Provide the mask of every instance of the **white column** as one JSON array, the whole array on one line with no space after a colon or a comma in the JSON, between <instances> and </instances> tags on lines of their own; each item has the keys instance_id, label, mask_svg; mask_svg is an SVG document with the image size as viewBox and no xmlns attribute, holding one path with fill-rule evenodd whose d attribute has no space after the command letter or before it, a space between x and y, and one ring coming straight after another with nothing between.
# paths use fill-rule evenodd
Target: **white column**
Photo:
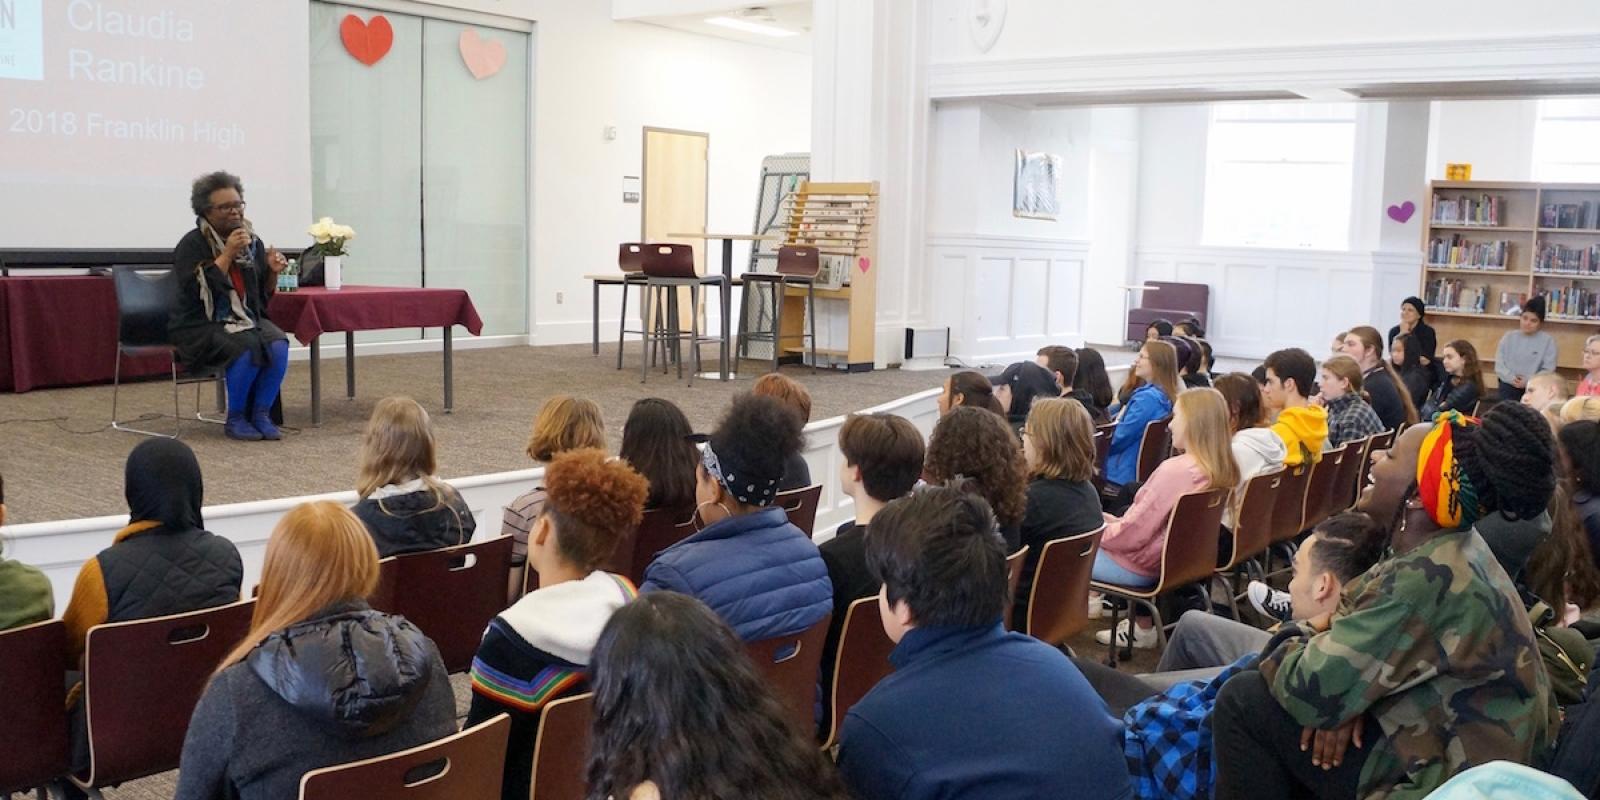
<instances>
[{"instance_id":1,"label":"white column","mask_svg":"<svg viewBox=\"0 0 1600 800\"><path fill-rule=\"evenodd\" d=\"M1119 345L1125 341L1124 292L1119 286L1130 285L1136 276L1135 252L1138 229L1139 147L1140 113L1136 107L1097 108L1092 111L1089 195L1088 256L1085 267L1083 296L1080 300L1084 335L1087 342Z\"/></svg>"}]
</instances>

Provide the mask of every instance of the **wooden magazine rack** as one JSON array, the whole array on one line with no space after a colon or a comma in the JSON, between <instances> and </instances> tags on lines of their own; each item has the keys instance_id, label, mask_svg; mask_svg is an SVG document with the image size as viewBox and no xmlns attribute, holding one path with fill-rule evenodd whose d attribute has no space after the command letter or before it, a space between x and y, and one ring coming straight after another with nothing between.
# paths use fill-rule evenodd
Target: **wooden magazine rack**
<instances>
[{"instance_id":1,"label":"wooden magazine rack","mask_svg":"<svg viewBox=\"0 0 1600 800\"><path fill-rule=\"evenodd\" d=\"M818 347L818 354L844 359L849 372L871 371L875 360L877 249L877 182L820 182L806 181L783 201L787 220L784 230L785 244L816 247L824 262L815 291L818 300L844 300L848 309L848 346ZM788 285L784 291L783 338L795 344L784 347L785 354L803 356L806 288Z\"/></svg>"}]
</instances>

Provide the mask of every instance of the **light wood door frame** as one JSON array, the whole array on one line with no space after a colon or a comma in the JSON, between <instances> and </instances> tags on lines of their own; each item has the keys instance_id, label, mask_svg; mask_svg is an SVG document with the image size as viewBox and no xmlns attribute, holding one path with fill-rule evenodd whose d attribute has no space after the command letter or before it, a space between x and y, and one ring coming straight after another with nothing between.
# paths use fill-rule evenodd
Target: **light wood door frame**
<instances>
[{"instance_id":1,"label":"light wood door frame","mask_svg":"<svg viewBox=\"0 0 1600 800\"><path fill-rule=\"evenodd\" d=\"M701 214L698 222L699 232L706 233L709 216L709 152L710 136L707 132L649 126L644 126L641 141L641 182L640 241L650 242L654 241L673 242L664 235L668 232L686 232L672 229L680 226L668 225L666 230L657 231L653 239L649 225L650 201L650 144L652 135L663 135L689 137L698 137L704 140L705 159ZM677 242L693 246L697 272L704 275L710 263L708 250L714 243L701 239ZM680 324L685 331L689 328L689 313L699 313L703 327L706 292L701 292L699 308L692 310L688 309L688 291L682 288L679 292L680 298Z\"/></svg>"}]
</instances>

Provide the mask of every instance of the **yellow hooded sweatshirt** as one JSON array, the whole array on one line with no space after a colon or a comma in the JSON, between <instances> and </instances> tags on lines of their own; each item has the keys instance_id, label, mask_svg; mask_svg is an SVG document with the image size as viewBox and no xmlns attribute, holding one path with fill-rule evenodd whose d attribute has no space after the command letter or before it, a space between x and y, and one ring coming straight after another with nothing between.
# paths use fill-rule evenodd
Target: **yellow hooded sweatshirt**
<instances>
[{"instance_id":1,"label":"yellow hooded sweatshirt","mask_svg":"<svg viewBox=\"0 0 1600 800\"><path fill-rule=\"evenodd\" d=\"M1315 463L1320 461L1323 448L1328 436L1327 414L1325 408L1309 406L1285 408L1270 429L1283 440L1288 451L1284 462L1286 466L1295 466L1305 463Z\"/></svg>"}]
</instances>

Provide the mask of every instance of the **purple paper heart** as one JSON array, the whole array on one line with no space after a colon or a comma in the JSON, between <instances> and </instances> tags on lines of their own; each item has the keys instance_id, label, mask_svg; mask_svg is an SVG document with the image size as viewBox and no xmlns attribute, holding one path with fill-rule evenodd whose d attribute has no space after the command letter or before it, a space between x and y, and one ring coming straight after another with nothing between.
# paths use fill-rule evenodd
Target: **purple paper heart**
<instances>
[{"instance_id":1,"label":"purple paper heart","mask_svg":"<svg viewBox=\"0 0 1600 800\"><path fill-rule=\"evenodd\" d=\"M1390 205L1387 209L1387 213L1388 217L1397 222L1403 224L1409 221L1416 209L1415 204L1409 200L1399 205Z\"/></svg>"}]
</instances>

